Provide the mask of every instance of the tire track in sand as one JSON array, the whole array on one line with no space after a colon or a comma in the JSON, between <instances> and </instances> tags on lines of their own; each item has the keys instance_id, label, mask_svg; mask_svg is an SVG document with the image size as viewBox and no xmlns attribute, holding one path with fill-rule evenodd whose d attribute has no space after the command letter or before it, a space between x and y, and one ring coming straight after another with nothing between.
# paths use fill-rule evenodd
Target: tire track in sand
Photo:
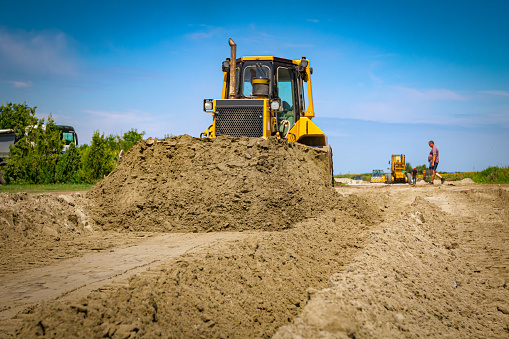
<instances>
[{"instance_id":1,"label":"tire track in sand","mask_svg":"<svg viewBox=\"0 0 509 339\"><path fill-rule=\"evenodd\" d=\"M202 233L162 234L143 240L137 245L125 248L115 249L105 252L87 254L81 257L65 260L53 265L24 271L0 279L0 337L9 337L13 324L17 322L16 316L26 308L39 303L55 299L69 300L87 296L91 291L103 288L109 284L125 281L132 275L145 271L170 259L211 245L220 241L227 241L239 239L249 236L249 232L220 232L218 233Z\"/></svg>"}]
</instances>

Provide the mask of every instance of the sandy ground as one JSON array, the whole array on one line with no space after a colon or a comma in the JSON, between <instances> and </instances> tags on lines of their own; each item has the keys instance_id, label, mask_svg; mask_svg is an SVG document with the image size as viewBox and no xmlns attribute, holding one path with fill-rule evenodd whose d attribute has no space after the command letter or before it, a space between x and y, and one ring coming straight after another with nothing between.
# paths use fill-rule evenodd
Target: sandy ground
<instances>
[{"instance_id":1,"label":"sandy ground","mask_svg":"<svg viewBox=\"0 0 509 339\"><path fill-rule=\"evenodd\" d=\"M410 338L428 337L453 338L507 338L509 334L509 186L475 185L466 181L432 185L411 185L361 184L327 188L327 172L323 157L316 152L271 140L220 138L213 142L183 136L160 141L149 140L139 143L114 172L86 194L51 195L0 194L0 338L20 337L77 338ZM292 178L302 178L299 189L292 186Z\"/></svg>"},{"instance_id":2,"label":"sandy ground","mask_svg":"<svg viewBox=\"0 0 509 339\"><path fill-rule=\"evenodd\" d=\"M506 338L509 333L509 225L509 193L506 187L483 185L447 185L435 187L400 185L356 185L337 188L338 194L352 203L351 209L330 211L319 217L300 222L294 229L274 232L212 232L203 234L137 235L118 232L109 247L98 250L84 250L82 257L56 259L51 264L37 263L37 268L2 274L0 294L2 337L10 337L17 332L20 337L32 337L43 334L49 337L154 337L237 337L332 338L417 337ZM81 238L81 242L94 242L95 233Z\"/></svg>"},{"instance_id":3,"label":"sandy ground","mask_svg":"<svg viewBox=\"0 0 509 339\"><path fill-rule=\"evenodd\" d=\"M280 328L276 333L275 338L307 337L342 338L354 337L359 338L389 337L504 338L509 335L509 268L508 187L482 185L466 186L459 183L435 187L399 185L374 187L370 185L342 187L339 192L367 197L386 195L387 218L370 235L369 245L341 271L330 277L328 287L313 294L303 311L291 324Z\"/></svg>"}]
</instances>

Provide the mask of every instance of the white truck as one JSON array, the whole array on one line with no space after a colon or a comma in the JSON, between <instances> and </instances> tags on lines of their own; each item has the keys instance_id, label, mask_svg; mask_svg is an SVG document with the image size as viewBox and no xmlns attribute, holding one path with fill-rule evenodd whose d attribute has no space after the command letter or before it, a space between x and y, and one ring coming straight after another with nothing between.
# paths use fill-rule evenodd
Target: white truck
<instances>
[{"instance_id":1,"label":"white truck","mask_svg":"<svg viewBox=\"0 0 509 339\"><path fill-rule=\"evenodd\" d=\"M15 144L16 140L16 135L14 129L2 129L0 132L0 167L6 166L7 162L6 159L8 158L9 150L9 146ZM0 168L0 184L5 184L5 180L4 180L2 172Z\"/></svg>"},{"instance_id":2,"label":"white truck","mask_svg":"<svg viewBox=\"0 0 509 339\"><path fill-rule=\"evenodd\" d=\"M15 144L16 139L16 135L14 130L12 129L4 129L0 130L0 158L4 158L8 157L9 150L9 146Z\"/></svg>"}]
</instances>

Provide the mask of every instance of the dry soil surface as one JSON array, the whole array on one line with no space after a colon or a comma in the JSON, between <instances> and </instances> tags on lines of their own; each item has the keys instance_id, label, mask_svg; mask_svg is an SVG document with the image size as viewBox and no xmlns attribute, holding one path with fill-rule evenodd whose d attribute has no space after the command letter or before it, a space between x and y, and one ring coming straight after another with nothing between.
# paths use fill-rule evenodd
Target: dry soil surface
<instances>
[{"instance_id":1,"label":"dry soil surface","mask_svg":"<svg viewBox=\"0 0 509 339\"><path fill-rule=\"evenodd\" d=\"M184 136L160 141L149 140L136 145L112 174L86 195L1 195L0 220L0 337L18 337L205 338L275 337L280 338L395 338L432 337L457 338L505 338L509 336L509 187L481 185L368 185L328 187L323 157L314 151L269 140L225 138L210 142ZM205 160L211 147L217 159L228 158L224 167ZM187 171L179 169L186 157L197 160L186 162ZM138 169L154 159L151 166Z\"/></svg>"}]
</instances>

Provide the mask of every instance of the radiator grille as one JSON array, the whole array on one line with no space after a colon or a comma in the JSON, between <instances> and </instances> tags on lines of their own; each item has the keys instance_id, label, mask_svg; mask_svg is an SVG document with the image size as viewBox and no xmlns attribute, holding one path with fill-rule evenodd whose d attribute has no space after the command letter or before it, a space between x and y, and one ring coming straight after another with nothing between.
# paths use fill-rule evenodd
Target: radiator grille
<instances>
[{"instance_id":1,"label":"radiator grille","mask_svg":"<svg viewBox=\"0 0 509 339\"><path fill-rule=\"evenodd\" d=\"M263 106L218 106L216 104L215 129L216 136L223 135L223 134L238 137L244 136L251 137L259 137L263 136Z\"/></svg>"}]
</instances>

